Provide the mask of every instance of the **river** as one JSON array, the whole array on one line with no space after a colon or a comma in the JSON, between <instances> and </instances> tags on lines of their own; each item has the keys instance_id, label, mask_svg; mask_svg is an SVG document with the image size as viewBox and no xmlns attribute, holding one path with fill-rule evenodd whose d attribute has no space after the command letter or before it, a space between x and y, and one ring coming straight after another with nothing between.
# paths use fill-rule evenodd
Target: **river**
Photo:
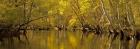
<instances>
[{"instance_id":1,"label":"river","mask_svg":"<svg viewBox=\"0 0 140 49\"><path fill-rule=\"evenodd\" d=\"M20 41L16 38L15 37L13 42L11 42L6 39L5 40L4 44L3 42L2 44L1 42L0 49L108 49L109 47L109 45L110 41L107 35L98 36L93 34L94 33L91 33L87 36L84 35L82 38L82 31L78 30L73 32L74 31L63 31L51 30L47 31L41 30L42 31L38 30L34 31L32 30L28 30L27 35L29 43L27 41L24 36L21 36L21 41ZM111 46L111 49L119 49L119 40L116 39Z\"/></svg>"}]
</instances>

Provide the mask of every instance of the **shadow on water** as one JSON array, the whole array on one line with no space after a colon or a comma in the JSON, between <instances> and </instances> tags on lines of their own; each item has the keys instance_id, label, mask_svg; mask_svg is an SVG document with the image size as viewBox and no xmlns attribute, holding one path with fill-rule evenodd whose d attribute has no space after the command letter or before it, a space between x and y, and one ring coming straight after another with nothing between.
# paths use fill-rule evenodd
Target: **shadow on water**
<instances>
[{"instance_id":1,"label":"shadow on water","mask_svg":"<svg viewBox=\"0 0 140 49\"><path fill-rule=\"evenodd\" d=\"M43 31L38 31L40 30L36 31L28 30L27 33L28 31L27 35L29 42L29 44L27 44L27 42L25 38L25 37L20 36L23 37L20 39L24 42L20 42L18 39L14 38L14 40L12 42L6 39L5 40L3 43L0 43L0 49L108 49L109 44L110 40L107 35L103 35L103 37L99 37L93 34L89 34L88 36L84 36L82 40L81 39L82 35L82 31L78 30L73 32L74 31L59 31L55 30L45 31L41 30ZM116 39L112 44L112 47L109 49L119 49L119 40ZM118 36L117 38L119 38Z\"/></svg>"}]
</instances>

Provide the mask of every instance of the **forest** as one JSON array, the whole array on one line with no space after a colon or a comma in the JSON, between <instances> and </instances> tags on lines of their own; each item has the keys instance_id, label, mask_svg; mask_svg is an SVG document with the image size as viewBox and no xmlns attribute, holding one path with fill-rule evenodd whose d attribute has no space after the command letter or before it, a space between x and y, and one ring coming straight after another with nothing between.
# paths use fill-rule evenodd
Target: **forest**
<instances>
[{"instance_id":1,"label":"forest","mask_svg":"<svg viewBox=\"0 0 140 49\"><path fill-rule=\"evenodd\" d=\"M140 21L140 0L0 0L0 49L140 49Z\"/></svg>"}]
</instances>

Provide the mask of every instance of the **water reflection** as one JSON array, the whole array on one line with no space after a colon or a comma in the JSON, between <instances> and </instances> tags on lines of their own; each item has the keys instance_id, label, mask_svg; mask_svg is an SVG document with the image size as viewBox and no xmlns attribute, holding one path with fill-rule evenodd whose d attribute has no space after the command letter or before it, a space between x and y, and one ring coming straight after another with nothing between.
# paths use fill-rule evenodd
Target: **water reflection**
<instances>
[{"instance_id":1,"label":"water reflection","mask_svg":"<svg viewBox=\"0 0 140 49\"><path fill-rule=\"evenodd\" d=\"M110 41L107 35L103 35L102 37L99 37L93 34L88 34L88 37L87 35L82 37L82 31L78 30L73 32L74 31L55 31L57 30L43 31L43 30L41 31L37 30L39 31L28 30L27 36L29 41L29 44L27 44L25 39L23 36L21 40L25 42L19 42L15 37L14 42L10 42L7 40L4 42L5 43L0 45L0 49L108 49L109 43ZM113 42L111 49L118 49L119 45L118 47L119 40L115 40L115 42Z\"/></svg>"}]
</instances>

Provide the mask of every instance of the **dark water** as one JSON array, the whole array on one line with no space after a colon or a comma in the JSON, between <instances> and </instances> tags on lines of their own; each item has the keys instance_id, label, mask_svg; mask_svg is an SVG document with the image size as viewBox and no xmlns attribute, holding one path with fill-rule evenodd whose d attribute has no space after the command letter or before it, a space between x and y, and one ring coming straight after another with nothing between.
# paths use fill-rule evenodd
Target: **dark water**
<instances>
[{"instance_id":1,"label":"dark water","mask_svg":"<svg viewBox=\"0 0 140 49\"><path fill-rule=\"evenodd\" d=\"M21 38L22 42L20 41L16 38L15 37L13 42L11 42L8 40L6 38L4 43L1 43L0 48L1 49L109 49L110 40L107 35L107 33L105 36L105 34L101 36L97 36L93 34L92 33L87 36L83 36L83 39L82 36L82 31L78 31L78 30L74 32L72 31L58 31L54 30L48 31L36 31L28 30L27 37L28 35L29 44L27 43L27 39L26 41L24 36L21 36L22 40ZM110 48L111 49L119 49L119 45L120 41L116 39L112 44ZM138 46L137 49L140 49L140 46Z\"/></svg>"}]
</instances>

